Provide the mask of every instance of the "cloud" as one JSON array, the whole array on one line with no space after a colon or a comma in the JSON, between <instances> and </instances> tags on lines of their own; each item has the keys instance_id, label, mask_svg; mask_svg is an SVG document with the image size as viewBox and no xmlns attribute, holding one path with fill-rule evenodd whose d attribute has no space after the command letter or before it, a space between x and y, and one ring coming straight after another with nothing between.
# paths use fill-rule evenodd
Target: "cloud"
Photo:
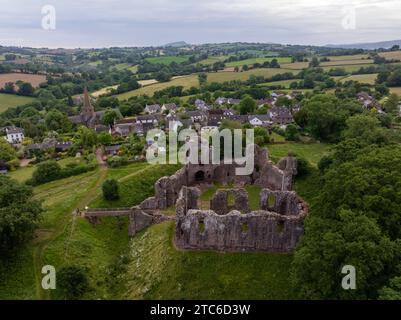
<instances>
[{"instance_id":1,"label":"cloud","mask_svg":"<svg viewBox=\"0 0 401 320\"><path fill-rule=\"evenodd\" d=\"M10 0L0 0L1 10L0 15L0 44L11 44L10 38L16 40L12 44L32 46L68 46L153 45L180 40L196 43L235 41L252 41L285 43L316 44L388 40L400 38L401 20L398 16L401 9L401 1L385 0L252 0L116 0L14 0L10 6ZM49 32L41 29L41 6L53 3L57 11L57 30ZM344 17L344 8L355 8L356 18L356 29L345 30L341 24Z\"/></svg>"}]
</instances>

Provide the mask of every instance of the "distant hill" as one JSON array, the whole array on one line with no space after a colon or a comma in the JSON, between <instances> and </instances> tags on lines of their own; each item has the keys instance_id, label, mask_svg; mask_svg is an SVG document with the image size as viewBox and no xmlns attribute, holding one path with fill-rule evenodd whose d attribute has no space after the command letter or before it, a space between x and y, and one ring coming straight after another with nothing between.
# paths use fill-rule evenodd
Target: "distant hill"
<instances>
[{"instance_id":1,"label":"distant hill","mask_svg":"<svg viewBox=\"0 0 401 320\"><path fill-rule=\"evenodd\" d=\"M176 42L165 44L164 47L185 47L190 45L184 41L178 41L180 42Z\"/></svg>"},{"instance_id":2,"label":"distant hill","mask_svg":"<svg viewBox=\"0 0 401 320\"><path fill-rule=\"evenodd\" d=\"M325 46L328 47L335 48L354 49L363 49L370 50L382 48L388 49L394 46L394 45L398 45L401 46L401 40L393 40L389 41L378 42L366 43L346 44L340 44L336 45L330 44Z\"/></svg>"}]
</instances>

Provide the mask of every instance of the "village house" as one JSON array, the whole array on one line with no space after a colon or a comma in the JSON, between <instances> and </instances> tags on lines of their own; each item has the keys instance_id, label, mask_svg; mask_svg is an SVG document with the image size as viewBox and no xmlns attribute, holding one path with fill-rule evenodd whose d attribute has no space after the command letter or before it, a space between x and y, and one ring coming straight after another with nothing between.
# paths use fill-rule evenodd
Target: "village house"
<instances>
[{"instance_id":1,"label":"village house","mask_svg":"<svg viewBox=\"0 0 401 320\"><path fill-rule=\"evenodd\" d=\"M7 127L5 128L5 132L6 136L4 138L11 144L18 144L22 142L24 138L24 133L23 129L16 127Z\"/></svg>"},{"instance_id":2,"label":"village house","mask_svg":"<svg viewBox=\"0 0 401 320\"><path fill-rule=\"evenodd\" d=\"M57 142L55 145L55 151L58 152L65 152L69 150L73 145L74 144L70 141L65 141L67 142Z\"/></svg>"},{"instance_id":3,"label":"village house","mask_svg":"<svg viewBox=\"0 0 401 320\"><path fill-rule=\"evenodd\" d=\"M275 124L285 125L294 122L294 120L290 110L288 108L284 107L273 107L268 110L268 114L272 122Z\"/></svg>"},{"instance_id":4,"label":"village house","mask_svg":"<svg viewBox=\"0 0 401 320\"><path fill-rule=\"evenodd\" d=\"M113 156L113 155L117 155L121 146L119 145L112 145L110 146L105 146L104 148L106 155Z\"/></svg>"},{"instance_id":5,"label":"village house","mask_svg":"<svg viewBox=\"0 0 401 320\"><path fill-rule=\"evenodd\" d=\"M196 99L195 102L195 106L197 110L202 111L207 111L213 108L212 107L212 106L206 104L206 102L202 100L198 99Z\"/></svg>"},{"instance_id":6,"label":"village house","mask_svg":"<svg viewBox=\"0 0 401 320\"><path fill-rule=\"evenodd\" d=\"M249 123L253 126L267 126L273 124L269 115L249 115L248 118Z\"/></svg>"},{"instance_id":7,"label":"village house","mask_svg":"<svg viewBox=\"0 0 401 320\"><path fill-rule=\"evenodd\" d=\"M375 98L369 95L369 94L365 92L361 92L357 94L357 98L360 103L362 103L363 107L367 109L376 108L379 112L383 110L382 109L380 105Z\"/></svg>"},{"instance_id":8,"label":"village house","mask_svg":"<svg viewBox=\"0 0 401 320\"><path fill-rule=\"evenodd\" d=\"M162 108L161 106L161 111L163 112L167 111L172 112L176 112L178 108L176 104L174 103L171 103L167 104L163 104Z\"/></svg>"},{"instance_id":9,"label":"village house","mask_svg":"<svg viewBox=\"0 0 401 320\"><path fill-rule=\"evenodd\" d=\"M146 105L145 109L144 110L145 113L149 114L153 114L160 113L161 109L161 106L159 104L155 104L153 105Z\"/></svg>"},{"instance_id":10,"label":"village house","mask_svg":"<svg viewBox=\"0 0 401 320\"><path fill-rule=\"evenodd\" d=\"M96 133L109 132L110 132L110 128L109 127L105 125L99 124L100 125L95 125L94 129Z\"/></svg>"},{"instance_id":11,"label":"village house","mask_svg":"<svg viewBox=\"0 0 401 320\"><path fill-rule=\"evenodd\" d=\"M227 98L223 97L219 97L215 100L215 104L220 106L227 103Z\"/></svg>"},{"instance_id":12,"label":"village house","mask_svg":"<svg viewBox=\"0 0 401 320\"><path fill-rule=\"evenodd\" d=\"M124 123L120 124L116 124L114 127L113 133L115 133L121 135L122 137L126 137L130 135L134 130L134 124L132 123Z\"/></svg>"}]
</instances>

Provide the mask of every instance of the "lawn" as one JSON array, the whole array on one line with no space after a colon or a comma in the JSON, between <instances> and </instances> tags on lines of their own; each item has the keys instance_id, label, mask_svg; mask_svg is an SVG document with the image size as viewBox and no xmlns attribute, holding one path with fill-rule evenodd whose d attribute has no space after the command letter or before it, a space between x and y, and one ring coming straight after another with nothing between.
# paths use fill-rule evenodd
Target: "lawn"
<instances>
[{"instance_id":1,"label":"lawn","mask_svg":"<svg viewBox=\"0 0 401 320\"><path fill-rule=\"evenodd\" d=\"M184 62L188 60L188 57L176 56L162 56L160 57L156 57L146 58L145 60L150 63L155 64L161 64L168 65L172 63L173 62L180 63Z\"/></svg>"},{"instance_id":2,"label":"lawn","mask_svg":"<svg viewBox=\"0 0 401 320\"><path fill-rule=\"evenodd\" d=\"M17 96L19 95L17 95L0 93L0 113L4 112L5 111L9 108L18 106L22 106L26 104L28 104L34 101L36 99L32 97Z\"/></svg>"},{"instance_id":3,"label":"lawn","mask_svg":"<svg viewBox=\"0 0 401 320\"><path fill-rule=\"evenodd\" d=\"M290 79L292 80L287 80L275 81L258 84L258 86L281 86L288 89L291 83L294 82L298 82L303 81L300 79Z\"/></svg>"},{"instance_id":4,"label":"lawn","mask_svg":"<svg viewBox=\"0 0 401 320\"><path fill-rule=\"evenodd\" d=\"M282 63L291 63L292 59L291 57L259 57L257 58L252 58L239 61L235 61L226 63L227 68L228 67L233 67L247 65L252 65L256 63L258 63L262 64L267 61L269 62L275 59L281 64Z\"/></svg>"},{"instance_id":5,"label":"lawn","mask_svg":"<svg viewBox=\"0 0 401 320\"><path fill-rule=\"evenodd\" d=\"M282 158L288 155L289 150L290 151L299 156L307 160L312 166L317 167L318 163L323 156L328 153L330 149L330 145L322 143L287 143L285 144L269 144L267 147L269 152L269 156L272 161L277 162Z\"/></svg>"}]
</instances>

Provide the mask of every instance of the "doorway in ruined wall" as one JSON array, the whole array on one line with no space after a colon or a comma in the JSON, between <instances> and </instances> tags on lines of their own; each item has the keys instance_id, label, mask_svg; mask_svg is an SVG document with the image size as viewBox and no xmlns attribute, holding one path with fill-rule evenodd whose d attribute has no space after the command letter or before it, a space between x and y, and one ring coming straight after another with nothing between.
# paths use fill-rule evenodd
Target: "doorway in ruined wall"
<instances>
[{"instance_id":1,"label":"doorway in ruined wall","mask_svg":"<svg viewBox=\"0 0 401 320\"><path fill-rule=\"evenodd\" d=\"M201 171L197 171L195 174L195 181L197 182L201 182L205 181L205 172L200 170Z\"/></svg>"}]
</instances>

